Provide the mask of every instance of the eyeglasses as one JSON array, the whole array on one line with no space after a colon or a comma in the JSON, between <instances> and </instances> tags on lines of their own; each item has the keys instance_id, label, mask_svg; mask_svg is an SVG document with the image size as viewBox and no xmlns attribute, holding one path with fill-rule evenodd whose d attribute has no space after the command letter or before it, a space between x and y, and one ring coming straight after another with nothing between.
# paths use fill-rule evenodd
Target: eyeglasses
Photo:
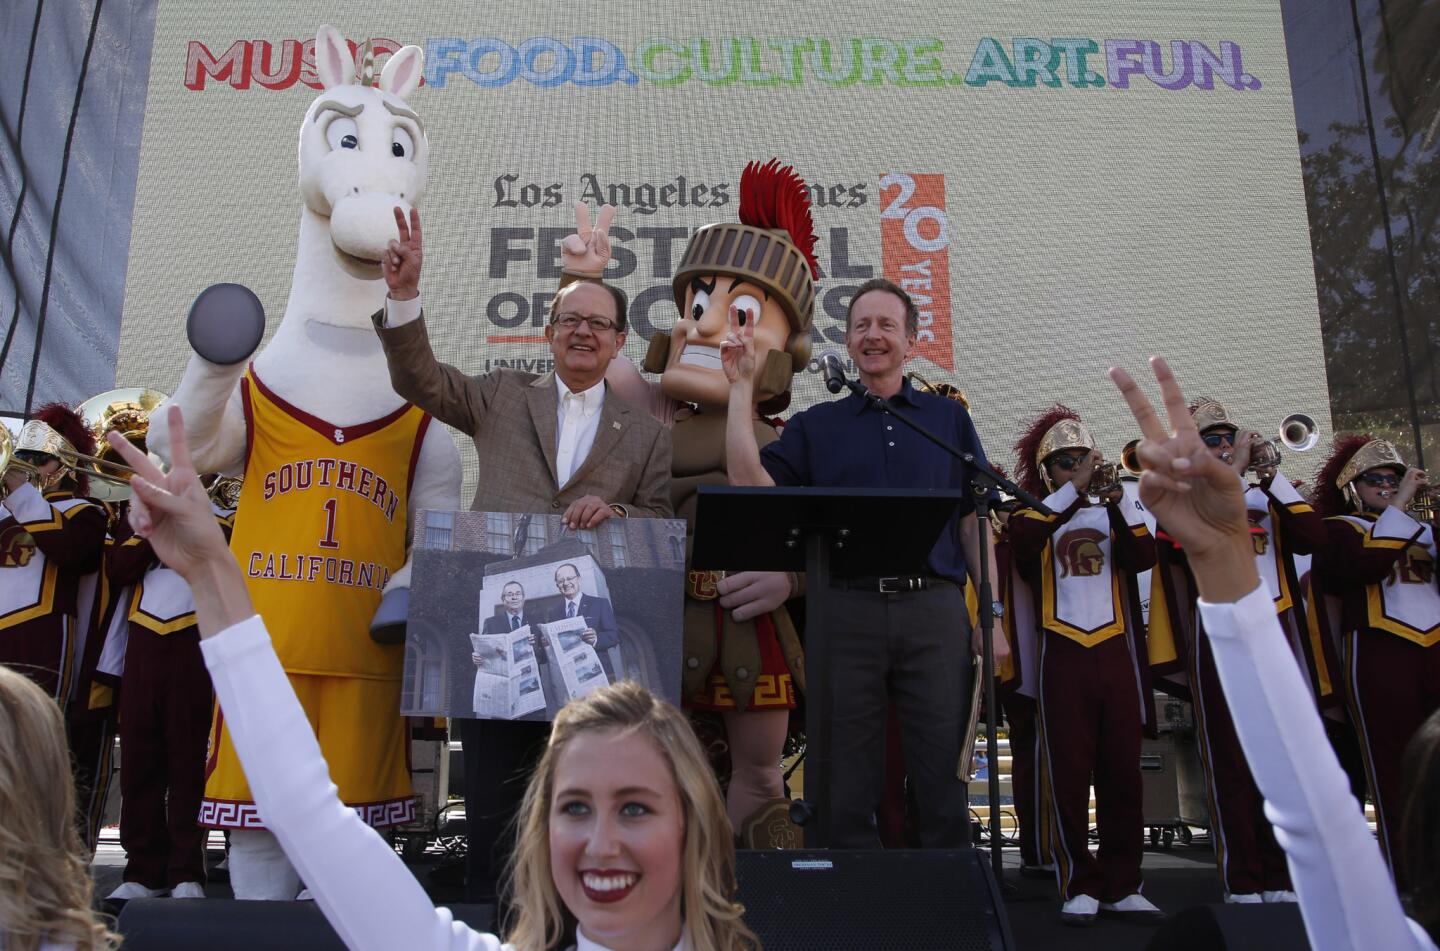
<instances>
[{"instance_id":1,"label":"eyeglasses","mask_svg":"<svg viewBox=\"0 0 1440 951\"><path fill-rule=\"evenodd\" d=\"M617 330L618 326L616 322L610 318L595 316L586 316L572 312L563 312L555 316L552 322L569 332L577 329L582 322L586 323L592 332L599 334Z\"/></svg>"},{"instance_id":2,"label":"eyeglasses","mask_svg":"<svg viewBox=\"0 0 1440 951\"><path fill-rule=\"evenodd\" d=\"M1392 473L1369 472L1362 475L1359 480L1369 487L1382 487L1397 488L1400 482L1400 478Z\"/></svg>"},{"instance_id":3,"label":"eyeglasses","mask_svg":"<svg viewBox=\"0 0 1440 951\"><path fill-rule=\"evenodd\" d=\"M1212 448L1216 448L1222 445L1228 445L1233 447L1235 444L1235 437L1233 433L1225 432L1205 434L1202 438L1206 446Z\"/></svg>"},{"instance_id":4,"label":"eyeglasses","mask_svg":"<svg viewBox=\"0 0 1440 951\"><path fill-rule=\"evenodd\" d=\"M1057 455L1050 460L1050 464L1056 466L1065 471L1070 471L1078 467L1084 460L1088 454L1082 455Z\"/></svg>"}]
</instances>

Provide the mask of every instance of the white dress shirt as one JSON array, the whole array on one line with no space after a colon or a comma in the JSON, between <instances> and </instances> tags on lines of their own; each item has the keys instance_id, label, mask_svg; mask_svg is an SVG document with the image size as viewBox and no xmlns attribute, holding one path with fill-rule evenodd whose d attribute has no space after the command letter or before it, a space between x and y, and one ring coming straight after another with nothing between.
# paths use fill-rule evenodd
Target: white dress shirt
<instances>
[{"instance_id":1,"label":"white dress shirt","mask_svg":"<svg viewBox=\"0 0 1440 951\"><path fill-rule=\"evenodd\" d=\"M605 384L603 379L581 393L572 393L557 374L555 378L557 389L557 440L556 453L557 485L563 488L588 456L598 428L600 411L605 401ZM384 308L384 327L398 327L418 319L422 312L421 296L409 300L399 301L386 297Z\"/></svg>"},{"instance_id":2,"label":"white dress shirt","mask_svg":"<svg viewBox=\"0 0 1440 951\"><path fill-rule=\"evenodd\" d=\"M1284 849L1313 951L1367 951L1384 948L1399 951L1436 951L1436 945L1419 925L1405 917L1387 866L1329 742L1307 685L1281 631L1269 590L1264 583L1235 603L1211 604L1201 599L1198 603L1235 729L1280 844Z\"/></svg>"},{"instance_id":3,"label":"white dress shirt","mask_svg":"<svg viewBox=\"0 0 1440 951\"><path fill-rule=\"evenodd\" d=\"M493 935L477 932L452 919L450 910L437 908L391 846L340 801L313 733L276 654L262 620L256 615L202 641L200 646L233 742L266 825L277 838L345 946L353 951L391 951L401 948L423 951L514 951ZM580 933L577 951L607 951ZM673 951L686 951L683 935Z\"/></svg>"},{"instance_id":4,"label":"white dress shirt","mask_svg":"<svg viewBox=\"0 0 1440 951\"><path fill-rule=\"evenodd\" d=\"M603 378L591 387L579 393L573 393L556 373L555 380L557 391L557 441L556 464L557 484L563 488L588 456L594 441L599 422L599 415L605 399L605 383Z\"/></svg>"}]
</instances>

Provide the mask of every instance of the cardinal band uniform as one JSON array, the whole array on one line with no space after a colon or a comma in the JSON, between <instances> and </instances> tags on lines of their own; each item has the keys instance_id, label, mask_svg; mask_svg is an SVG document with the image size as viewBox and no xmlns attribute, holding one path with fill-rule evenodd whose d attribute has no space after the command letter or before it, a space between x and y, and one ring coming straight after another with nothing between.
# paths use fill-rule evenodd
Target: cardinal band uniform
<instances>
[{"instance_id":1,"label":"cardinal band uniform","mask_svg":"<svg viewBox=\"0 0 1440 951\"><path fill-rule=\"evenodd\" d=\"M408 733L399 709L403 646L376 643L367 633L385 584L405 560L407 498L429 415L410 403L373 422L339 428L293 407L265 387L251 367L240 385L249 434L244 481L231 544L258 613L265 617L276 650L316 734L341 798L373 826L401 825L413 816L414 804L408 768ZM223 711L217 710L211 733L211 750L201 824L226 828L264 827L224 725ZM362 561L350 556L354 551L383 552Z\"/></svg>"}]
</instances>

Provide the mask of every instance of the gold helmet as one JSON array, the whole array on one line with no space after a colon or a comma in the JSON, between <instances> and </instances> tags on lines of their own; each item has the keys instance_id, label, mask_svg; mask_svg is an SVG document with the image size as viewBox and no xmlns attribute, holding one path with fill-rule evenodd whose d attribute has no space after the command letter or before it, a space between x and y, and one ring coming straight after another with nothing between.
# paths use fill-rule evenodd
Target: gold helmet
<instances>
[{"instance_id":1,"label":"gold helmet","mask_svg":"<svg viewBox=\"0 0 1440 951\"><path fill-rule=\"evenodd\" d=\"M1210 429L1220 427L1227 427L1233 431L1238 431L1239 427L1230 417L1225 406L1217 401L1208 397L1199 397L1192 405L1190 411L1194 422L1198 430L1203 433Z\"/></svg>"},{"instance_id":2,"label":"gold helmet","mask_svg":"<svg viewBox=\"0 0 1440 951\"><path fill-rule=\"evenodd\" d=\"M1336 479L1336 487L1344 491L1347 486L1361 475L1372 469L1382 467L1394 467L1402 473L1408 468L1393 443L1382 439L1375 439L1367 442L1358 449L1341 470Z\"/></svg>"},{"instance_id":3,"label":"gold helmet","mask_svg":"<svg viewBox=\"0 0 1440 951\"><path fill-rule=\"evenodd\" d=\"M1068 449L1081 449L1092 450L1096 448L1095 442L1087 427L1078 419L1062 419L1047 430L1041 439L1035 455L1035 462L1042 472L1045 460L1056 453Z\"/></svg>"}]
</instances>

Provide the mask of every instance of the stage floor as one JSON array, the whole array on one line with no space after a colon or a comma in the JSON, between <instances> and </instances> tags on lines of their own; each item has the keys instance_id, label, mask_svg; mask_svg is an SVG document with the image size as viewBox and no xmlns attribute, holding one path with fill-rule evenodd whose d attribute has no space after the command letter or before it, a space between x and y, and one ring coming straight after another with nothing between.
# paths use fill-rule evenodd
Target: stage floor
<instances>
[{"instance_id":1,"label":"stage floor","mask_svg":"<svg viewBox=\"0 0 1440 951\"><path fill-rule=\"evenodd\" d=\"M1018 851L1009 848L1005 852L1006 903L1017 951L1044 951L1051 948L1084 951L1143 951L1155 927L1102 919L1089 928L1073 928L1059 922L1059 903L1053 881L1018 877ZM1145 895L1169 914L1199 904L1218 902L1222 896L1209 843L1198 839L1194 845L1146 851L1144 859ZM408 864L437 903L464 902L457 860L447 855L440 846L432 844L428 852ZM108 827L103 834L92 866L97 902L119 885L125 860L116 829ZM207 887L207 895L218 898L231 898L228 882L212 881ZM212 833L209 859L212 866L222 860L222 837Z\"/></svg>"}]
</instances>

